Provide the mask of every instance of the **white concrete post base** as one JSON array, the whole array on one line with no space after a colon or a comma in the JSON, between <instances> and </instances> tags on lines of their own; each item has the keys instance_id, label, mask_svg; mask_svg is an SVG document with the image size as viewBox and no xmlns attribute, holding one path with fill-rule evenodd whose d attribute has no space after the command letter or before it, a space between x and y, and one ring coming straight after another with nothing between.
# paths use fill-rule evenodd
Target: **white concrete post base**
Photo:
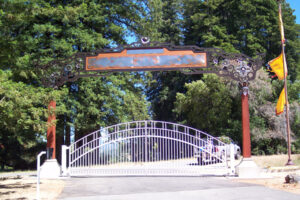
<instances>
[{"instance_id":1,"label":"white concrete post base","mask_svg":"<svg viewBox=\"0 0 300 200\"><path fill-rule=\"evenodd\" d=\"M60 177L61 173L61 168L56 159L49 159L45 161L41 167L40 172L40 177L43 178L56 178Z\"/></svg>"},{"instance_id":2,"label":"white concrete post base","mask_svg":"<svg viewBox=\"0 0 300 200\"><path fill-rule=\"evenodd\" d=\"M236 167L236 171L237 175L241 178L256 178L260 176L260 169L252 159L253 158L243 158L241 163L237 166Z\"/></svg>"}]
</instances>

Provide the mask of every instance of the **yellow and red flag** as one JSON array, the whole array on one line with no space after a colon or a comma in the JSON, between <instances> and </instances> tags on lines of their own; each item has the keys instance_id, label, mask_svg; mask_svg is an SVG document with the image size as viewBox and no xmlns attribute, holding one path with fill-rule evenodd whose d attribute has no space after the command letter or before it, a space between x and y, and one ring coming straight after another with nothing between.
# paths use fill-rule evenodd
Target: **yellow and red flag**
<instances>
[{"instance_id":1,"label":"yellow and red flag","mask_svg":"<svg viewBox=\"0 0 300 200\"><path fill-rule=\"evenodd\" d=\"M276 115L279 115L284 112L284 107L286 104L285 91L283 87L282 93L281 91L277 104L276 109Z\"/></svg>"},{"instance_id":2,"label":"yellow and red flag","mask_svg":"<svg viewBox=\"0 0 300 200\"><path fill-rule=\"evenodd\" d=\"M268 64L271 68L272 69L271 72L274 72L278 78L279 80L283 80L284 78L284 71L285 71L285 75L287 76L287 68L285 68L285 70L284 70L283 57L283 53L281 53L278 57L268 62Z\"/></svg>"}]
</instances>

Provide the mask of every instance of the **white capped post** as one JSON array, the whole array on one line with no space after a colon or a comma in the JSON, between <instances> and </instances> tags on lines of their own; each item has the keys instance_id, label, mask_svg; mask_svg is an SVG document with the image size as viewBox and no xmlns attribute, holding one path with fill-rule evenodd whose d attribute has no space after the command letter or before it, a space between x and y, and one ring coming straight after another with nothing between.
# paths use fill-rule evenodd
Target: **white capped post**
<instances>
[{"instance_id":1,"label":"white capped post","mask_svg":"<svg viewBox=\"0 0 300 200\"><path fill-rule=\"evenodd\" d=\"M62 176L66 176L68 175L67 170L67 150L70 148L65 145L62 145L62 152L61 150L62 159L61 163L62 167Z\"/></svg>"},{"instance_id":2,"label":"white capped post","mask_svg":"<svg viewBox=\"0 0 300 200\"><path fill-rule=\"evenodd\" d=\"M235 174L234 161L234 144L231 143L230 146L230 174L233 174L231 175Z\"/></svg>"},{"instance_id":3,"label":"white capped post","mask_svg":"<svg viewBox=\"0 0 300 200\"><path fill-rule=\"evenodd\" d=\"M44 154L46 154L46 151L43 151L39 153L37 157L37 192L36 196L37 200L41 199L40 198L40 190L39 186L40 182L40 157Z\"/></svg>"}]
</instances>

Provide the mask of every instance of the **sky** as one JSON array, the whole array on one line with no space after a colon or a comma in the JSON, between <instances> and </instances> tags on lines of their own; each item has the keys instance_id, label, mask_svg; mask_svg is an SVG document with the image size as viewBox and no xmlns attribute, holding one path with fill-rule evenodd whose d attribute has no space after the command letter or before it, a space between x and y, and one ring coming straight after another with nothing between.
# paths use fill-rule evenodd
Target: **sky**
<instances>
[{"instance_id":1,"label":"sky","mask_svg":"<svg viewBox=\"0 0 300 200\"><path fill-rule=\"evenodd\" d=\"M300 24L300 0L287 0L285 1L289 3L291 8L296 11L293 12L295 13L293 14L296 15L296 23L299 24Z\"/></svg>"}]
</instances>

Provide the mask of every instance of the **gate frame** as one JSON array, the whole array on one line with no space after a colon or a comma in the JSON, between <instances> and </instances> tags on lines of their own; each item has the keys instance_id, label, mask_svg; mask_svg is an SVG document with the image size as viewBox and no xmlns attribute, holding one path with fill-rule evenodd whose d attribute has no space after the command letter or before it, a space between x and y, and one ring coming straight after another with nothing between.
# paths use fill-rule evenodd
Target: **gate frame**
<instances>
[{"instance_id":1,"label":"gate frame","mask_svg":"<svg viewBox=\"0 0 300 200\"><path fill-rule=\"evenodd\" d=\"M108 135L116 134L122 132L137 130L143 131L146 134L138 135L131 138L151 138L151 135L147 134L148 130L173 131L175 131L171 134L179 133L180 134L189 136L189 137L198 139L204 146L208 144L208 141L214 141L218 143L217 147L224 146L225 154L225 158L221 159L224 166L219 166L216 168L227 168L226 173L221 175L235 175L234 160L234 146L232 143L228 145L224 143L218 139L202 131L191 127L179 124L170 122L150 120L143 120L139 121L135 121L124 123L117 124L109 126L93 132L89 134L84 136L71 144L70 146L62 145L62 150L61 154L62 158L62 176L72 176L71 169L72 162L76 161L89 153L94 151L94 149L97 149L108 144L109 143L100 144L99 142L98 146L94 147L87 152L81 153L84 155L77 155L76 151L80 148L84 148L90 143L98 140L102 137L100 132L105 131L106 133L110 129L114 129L114 131L108 133ZM88 170L91 166L89 165L79 166L80 170ZM181 142L191 146L196 145L183 140L176 140L177 142ZM157 176L166 175L176 175L176 173L171 173L167 174L149 174L152 175L159 175ZM71 153L74 153L79 157L72 160L72 156ZM142 125L143 122L145 126L138 126L132 129L130 125ZM193 159L197 158L194 151L193 157L188 157L188 159ZM162 138L176 141L171 137L160 137ZM208 175L206 174L184 174L187 175ZM120 127L125 125L125 129L120 130ZM148 147L147 140L145 140L145 147ZM108 174L96 174L97 176L102 175L106 176ZM210 152L205 150L205 152L211 154L216 152ZM146 164L148 161L146 156L144 163ZM213 163L209 163L212 165L220 162L216 161ZM82 144L78 147L75 145L82 142ZM190 135L191 130L196 135ZM184 129L184 132L178 130L179 128ZM146 172L148 168L143 168L144 172ZM158 124L163 125L160 127L155 125ZM88 141L88 138L92 138L92 141ZM128 137L122 138L127 141ZM108 142L113 144L114 140ZM226 147L229 146L229 153ZM146 148L145 148L145 156L147 153ZM171 125L173 129L167 127ZM92 168L94 169L102 170L99 168ZM152 124L149 128L148 123ZM69 156L67 156L67 151L69 152ZM205 165L206 168L211 165ZM89 174L80 174L83 175L91 175ZM138 174L129 174L132 175L140 175ZM71 148L74 151L70 152ZM229 154L229 160L227 155L227 154ZM67 157L69 161L68 165ZM230 164L228 166L228 160ZM169 168L170 171L173 168ZM81 175L75 175L76 177ZM128 175L127 173L122 175Z\"/></svg>"},{"instance_id":2,"label":"gate frame","mask_svg":"<svg viewBox=\"0 0 300 200\"><path fill-rule=\"evenodd\" d=\"M197 69L180 69L178 70L185 74L195 74L214 73L221 77L223 77L238 81L242 91L241 93L242 109L242 124L243 146L243 157L248 161L252 161L251 156L251 147L250 130L248 97L249 87L248 89L249 81L254 80L256 73L262 66L264 54L259 54L256 59L254 59L244 54L227 53L220 49L214 48L201 48L197 46L176 46L166 43L150 42L150 39L142 36L141 41L130 44L108 49L103 49L93 52L79 52L74 54L69 58L58 60L54 60L46 64L44 64L37 60L34 61L37 72L40 76L44 85L56 89L63 85L66 82L72 82L84 77L100 77L107 76L111 73L117 71L87 71L84 65L87 57L104 53L117 53L127 49L142 49L165 48L172 51L185 50L191 50L194 52L205 52L207 55L207 67L200 67ZM55 124L52 115L49 115L48 122L49 124L48 131L53 134L47 134L47 147L52 147L47 149L55 151L56 146L54 138L55 138ZM53 112L53 108L50 101L49 113ZM136 70L118 70L121 71L138 71ZM152 69L144 69L150 71ZM53 154L53 158L55 158L55 154ZM169 69L166 71L173 71Z\"/></svg>"}]
</instances>

